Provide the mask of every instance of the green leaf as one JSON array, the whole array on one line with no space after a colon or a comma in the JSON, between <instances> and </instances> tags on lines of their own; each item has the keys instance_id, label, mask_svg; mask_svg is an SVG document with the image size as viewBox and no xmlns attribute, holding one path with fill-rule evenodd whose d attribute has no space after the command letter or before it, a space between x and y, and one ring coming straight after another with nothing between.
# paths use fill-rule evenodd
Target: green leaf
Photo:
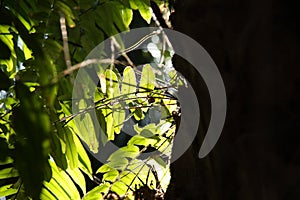
<instances>
[{"instance_id":1,"label":"green leaf","mask_svg":"<svg viewBox=\"0 0 300 200\"><path fill-rule=\"evenodd\" d=\"M75 117L74 120L76 120L76 127L78 131L76 131L76 135L77 133L81 139L87 144L89 148L92 152L96 153L98 152L99 144L98 137L99 139L99 133L95 131L93 119L91 116L91 113L87 112L88 113L84 113ZM79 101L79 110L84 110L88 108L88 106L84 98Z\"/></svg>"},{"instance_id":2,"label":"green leaf","mask_svg":"<svg viewBox=\"0 0 300 200\"><path fill-rule=\"evenodd\" d=\"M120 180L127 185L131 187L131 189L135 189L135 185L140 185L138 184L142 185L143 183L138 179L136 174L131 171L128 171L126 170L120 173Z\"/></svg>"},{"instance_id":3,"label":"green leaf","mask_svg":"<svg viewBox=\"0 0 300 200\"><path fill-rule=\"evenodd\" d=\"M68 159L70 168L73 169L77 167L78 165L78 155L76 146L73 139L73 135L71 131L69 129L65 128L66 142L66 155Z\"/></svg>"},{"instance_id":4,"label":"green leaf","mask_svg":"<svg viewBox=\"0 0 300 200\"><path fill-rule=\"evenodd\" d=\"M75 133L79 131L75 125L73 120L71 120L68 124L70 129L73 134L73 138L76 148L78 155L79 165L78 165L81 170L87 175L88 175L91 180L93 179L92 174L93 174L90 160L79 138L78 138L79 136ZM69 116L70 114L69 110L65 104L60 104L64 113Z\"/></svg>"},{"instance_id":5,"label":"green leaf","mask_svg":"<svg viewBox=\"0 0 300 200\"><path fill-rule=\"evenodd\" d=\"M127 145L127 146L120 148L109 156L108 161L119 160L123 158L135 158L140 152L138 147L133 145Z\"/></svg>"},{"instance_id":6,"label":"green leaf","mask_svg":"<svg viewBox=\"0 0 300 200\"><path fill-rule=\"evenodd\" d=\"M139 127L138 124L135 124L134 126L134 130L139 134L145 137L152 137L156 135L160 135L167 132L170 128L172 125L172 123L162 120L161 120L159 124L152 123L148 124L147 125L143 127Z\"/></svg>"},{"instance_id":7,"label":"green leaf","mask_svg":"<svg viewBox=\"0 0 300 200\"><path fill-rule=\"evenodd\" d=\"M151 17L150 4L150 0L130 0L129 2L132 9L136 10L140 10L139 11L142 17L146 20L148 24L150 24L152 15Z\"/></svg>"},{"instance_id":8,"label":"green leaf","mask_svg":"<svg viewBox=\"0 0 300 200\"><path fill-rule=\"evenodd\" d=\"M70 199L70 198L67 194L66 192L54 178L53 179L52 178L48 184L48 182L44 182L44 187L48 188L46 189L42 189L41 196L42 197L46 196L47 194L47 190L51 191L51 193L53 193L57 198L62 199ZM46 200L46 198L44 199Z\"/></svg>"},{"instance_id":9,"label":"green leaf","mask_svg":"<svg viewBox=\"0 0 300 200\"><path fill-rule=\"evenodd\" d=\"M115 8L113 7L111 3L105 3L101 6L100 6L96 9L96 13L95 13L97 16L96 24L101 27L103 31L108 35L106 36L111 36L117 34L118 32L115 26L113 26L114 22L114 20L113 13Z\"/></svg>"},{"instance_id":10,"label":"green leaf","mask_svg":"<svg viewBox=\"0 0 300 200\"><path fill-rule=\"evenodd\" d=\"M123 183L119 181L114 183L113 184L111 188L111 190L115 192L120 196L121 196L125 195L128 188L128 186L127 186Z\"/></svg>"},{"instance_id":11,"label":"green leaf","mask_svg":"<svg viewBox=\"0 0 300 200\"><path fill-rule=\"evenodd\" d=\"M155 123L150 123L143 127L142 128L137 125L139 124L135 124L134 126L134 130L139 134L142 134L140 133L144 130L149 130L151 132L156 132L157 126Z\"/></svg>"},{"instance_id":12,"label":"green leaf","mask_svg":"<svg viewBox=\"0 0 300 200\"><path fill-rule=\"evenodd\" d=\"M103 146L107 143L108 139L108 136L106 130L106 124L107 126L105 117L104 113L107 112L101 109L97 109L99 110L96 110L96 113L98 121L100 125L100 139Z\"/></svg>"},{"instance_id":13,"label":"green leaf","mask_svg":"<svg viewBox=\"0 0 300 200\"><path fill-rule=\"evenodd\" d=\"M145 137L138 135L133 136L128 142L128 145L142 145L144 146L153 145L158 141L155 139L149 138L145 138Z\"/></svg>"},{"instance_id":14,"label":"green leaf","mask_svg":"<svg viewBox=\"0 0 300 200\"><path fill-rule=\"evenodd\" d=\"M137 85L135 73L131 66L129 66L125 68L123 74L122 89L121 93L124 95L127 95L128 98L131 98L135 96L136 88L137 90ZM127 103L131 101L126 101Z\"/></svg>"},{"instance_id":15,"label":"green leaf","mask_svg":"<svg viewBox=\"0 0 300 200\"><path fill-rule=\"evenodd\" d=\"M115 23L121 32L129 29L129 25L132 19L132 10L124 7L125 6L116 1L114 2L108 2L107 5L108 3L112 12L113 18L114 23Z\"/></svg>"},{"instance_id":16,"label":"green leaf","mask_svg":"<svg viewBox=\"0 0 300 200\"><path fill-rule=\"evenodd\" d=\"M51 155L55 161L56 164L62 169L67 169L68 165L66 157L64 153L63 152L62 144L65 143L59 138L58 138L57 134L51 134L51 148L52 150Z\"/></svg>"},{"instance_id":17,"label":"green leaf","mask_svg":"<svg viewBox=\"0 0 300 200\"><path fill-rule=\"evenodd\" d=\"M102 184L94 188L86 194L83 198L83 200L98 200L103 198L102 194L104 194L104 195L108 193L110 186L110 184L109 183L105 183L103 184Z\"/></svg>"},{"instance_id":18,"label":"green leaf","mask_svg":"<svg viewBox=\"0 0 300 200\"><path fill-rule=\"evenodd\" d=\"M13 177L18 177L19 175L16 169L12 167L8 167L10 168L1 169L0 172L0 179L12 178Z\"/></svg>"},{"instance_id":19,"label":"green leaf","mask_svg":"<svg viewBox=\"0 0 300 200\"><path fill-rule=\"evenodd\" d=\"M145 129L141 131L140 135L146 138L149 138L155 136L155 133L154 135L155 132L152 132L152 131L148 129Z\"/></svg>"},{"instance_id":20,"label":"green leaf","mask_svg":"<svg viewBox=\"0 0 300 200\"><path fill-rule=\"evenodd\" d=\"M128 164L128 160L125 158L120 158L117 160L113 160L108 163L108 165L114 169L123 170L124 170L124 169Z\"/></svg>"},{"instance_id":21,"label":"green leaf","mask_svg":"<svg viewBox=\"0 0 300 200\"><path fill-rule=\"evenodd\" d=\"M3 160L0 160L0 165L4 165L13 163L13 159L11 157L7 157ZM2 149L1 148L1 150L2 150Z\"/></svg>"},{"instance_id":22,"label":"green leaf","mask_svg":"<svg viewBox=\"0 0 300 200\"><path fill-rule=\"evenodd\" d=\"M111 5L113 14L114 22L118 27L121 32L129 29L129 26L133 18L133 13L131 9L127 8L122 4L116 1L115 2L111 2Z\"/></svg>"},{"instance_id":23,"label":"green leaf","mask_svg":"<svg viewBox=\"0 0 300 200\"><path fill-rule=\"evenodd\" d=\"M74 20L75 18L71 8L63 2L61 1L56 1L55 4L56 9L58 9L62 11L64 13L68 26L72 28L75 27L75 23Z\"/></svg>"},{"instance_id":24,"label":"green leaf","mask_svg":"<svg viewBox=\"0 0 300 200\"><path fill-rule=\"evenodd\" d=\"M177 100L171 99L163 99L163 101L162 99L163 103L170 113L172 113L172 112L177 110Z\"/></svg>"},{"instance_id":25,"label":"green leaf","mask_svg":"<svg viewBox=\"0 0 300 200\"><path fill-rule=\"evenodd\" d=\"M96 172L96 174L99 173L105 173L110 171L114 169L113 168L107 164L105 164L101 166Z\"/></svg>"},{"instance_id":26,"label":"green leaf","mask_svg":"<svg viewBox=\"0 0 300 200\"><path fill-rule=\"evenodd\" d=\"M53 195L48 189L44 188L42 188L42 191L40 197L41 200L56 200L58 199L54 196Z\"/></svg>"},{"instance_id":27,"label":"green leaf","mask_svg":"<svg viewBox=\"0 0 300 200\"><path fill-rule=\"evenodd\" d=\"M139 87L139 91L138 96L141 97L147 97L147 93L148 95L150 91L154 90L155 84L155 76L154 72L152 68L149 64L145 64L143 68L141 78Z\"/></svg>"},{"instance_id":28,"label":"green leaf","mask_svg":"<svg viewBox=\"0 0 300 200\"><path fill-rule=\"evenodd\" d=\"M125 110L122 108L121 104L117 104L113 106L112 112L113 112L112 114L114 126L114 133L115 131L118 135L120 133L123 126L124 121L126 116Z\"/></svg>"},{"instance_id":29,"label":"green leaf","mask_svg":"<svg viewBox=\"0 0 300 200\"><path fill-rule=\"evenodd\" d=\"M0 187L0 197L5 197L11 195L12 195L18 192L18 188L14 188L14 185L12 184L8 184L10 185L5 185Z\"/></svg>"},{"instance_id":30,"label":"green leaf","mask_svg":"<svg viewBox=\"0 0 300 200\"><path fill-rule=\"evenodd\" d=\"M85 193L86 195L86 182L84 177L82 173L79 169L80 168L77 168L73 169L67 169L67 173L70 175L73 180L81 189L84 195Z\"/></svg>"},{"instance_id":31,"label":"green leaf","mask_svg":"<svg viewBox=\"0 0 300 200\"><path fill-rule=\"evenodd\" d=\"M150 170L150 169L147 164L149 164L149 162L148 160L146 165L145 161L139 160L135 160L135 161L131 163L131 164L128 168L129 171L137 177L133 177L131 174L130 176L134 178L134 180L133 184L137 184L141 183L141 185L148 184L146 185L150 186L151 180L154 180L154 177L152 173L149 173L149 172ZM148 178L148 182L146 184L146 182L147 176ZM123 181L124 177L122 176L121 180ZM124 181L129 181L125 179ZM149 175L149 178L148 175L148 173ZM136 180L137 179L139 180Z\"/></svg>"},{"instance_id":32,"label":"green leaf","mask_svg":"<svg viewBox=\"0 0 300 200\"><path fill-rule=\"evenodd\" d=\"M132 109L130 110L134 112L134 118L138 121L144 119L145 116L141 108L134 108L136 109Z\"/></svg>"},{"instance_id":33,"label":"green leaf","mask_svg":"<svg viewBox=\"0 0 300 200\"><path fill-rule=\"evenodd\" d=\"M63 49L62 45L58 42L54 40L50 39L46 39L44 42L44 44L47 48L44 49L45 53L47 53L51 59L55 61L60 58L61 55L63 51Z\"/></svg>"},{"instance_id":34,"label":"green leaf","mask_svg":"<svg viewBox=\"0 0 300 200\"><path fill-rule=\"evenodd\" d=\"M105 127L102 127L103 131L104 130L107 135L107 139L110 140L114 140L114 122L112 113L112 109L110 108L102 108L101 111L103 115L105 118L105 123L106 121Z\"/></svg>"},{"instance_id":35,"label":"green leaf","mask_svg":"<svg viewBox=\"0 0 300 200\"><path fill-rule=\"evenodd\" d=\"M131 9L127 8L123 8L122 11L122 16L123 22L128 29L129 27L129 26L133 18L133 13Z\"/></svg>"},{"instance_id":36,"label":"green leaf","mask_svg":"<svg viewBox=\"0 0 300 200\"><path fill-rule=\"evenodd\" d=\"M107 94L108 98L112 98L117 97L120 95L120 89L117 75L111 70L109 69L105 71L106 84Z\"/></svg>"},{"instance_id":37,"label":"green leaf","mask_svg":"<svg viewBox=\"0 0 300 200\"><path fill-rule=\"evenodd\" d=\"M59 191L59 187L68 195L70 199L80 199L80 195L75 185L69 176L63 171L59 171L59 170L53 161L50 161L51 168L52 170L53 176L49 183L51 185L52 182L53 184L53 188L55 185L55 189ZM45 186L49 186L46 181L45 184L44 182ZM65 199L62 197L56 196L60 199ZM61 195L66 196L64 195L63 195L61 191L60 190L60 195ZM51 192L51 188L52 187L48 188Z\"/></svg>"},{"instance_id":38,"label":"green leaf","mask_svg":"<svg viewBox=\"0 0 300 200\"><path fill-rule=\"evenodd\" d=\"M84 173L88 175L91 180L93 180L92 173L93 175L91 164L91 162L82 144L78 138L79 137L75 136L73 138L76 146L79 159L79 167Z\"/></svg>"},{"instance_id":39,"label":"green leaf","mask_svg":"<svg viewBox=\"0 0 300 200\"><path fill-rule=\"evenodd\" d=\"M103 181L107 181L114 182L117 178L119 174L119 173L116 169L112 169L114 170L109 171L103 175Z\"/></svg>"}]
</instances>

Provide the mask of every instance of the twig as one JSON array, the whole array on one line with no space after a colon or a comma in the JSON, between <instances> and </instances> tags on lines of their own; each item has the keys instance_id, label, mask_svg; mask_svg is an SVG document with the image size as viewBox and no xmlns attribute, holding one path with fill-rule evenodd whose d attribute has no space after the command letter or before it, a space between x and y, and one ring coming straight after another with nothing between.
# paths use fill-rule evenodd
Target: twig
<instances>
[{"instance_id":1,"label":"twig","mask_svg":"<svg viewBox=\"0 0 300 200\"><path fill-rule=\"evenodd\" d=\"M157 35L161 33L161 30L156 30L152 32L140 39L138 42L131 46L117 53L117 55L123 55L121 54L126 53L132 51L138 47L142 44L147 40L152 37L152 36Z\"/></svg>"},{"instance_id":2,"label":"twig","mask_svg":"<svg viewBox=\"0 0 300 200\"><path fill-rule=\"evenodd\" d=\"M67 68L68 69L70 69L72 67L69 51L68 40L66 24L66 20L64 14L61 12L59 12L60 16L60 25L62 37L63 43L63 48L65 60ZM74 82L74 78L75 77L71 76L71 82Z\"/></svg>"},{"instance_id":3,"label":"twig","mask_svg":"<svg viewBox=\"0 0 300 200\"><path fill-rule=\"evenodd\" d=\"M109 59L89 59L82 62L74 65L70 68L61 72L60 76L65 76L70 74L74 71L87 66L91 64L110 64L112 61L112 60L108 58ZM121 62L117 61L113 61L113 62L117 64Z\"/></svg>"},{"instance_id":4,"label":"twig","mask_svg":"<svg viewBox=\"0 0 300 200\"><path fill-rule=\"evenodd\" d=\"M135 65L134 64L126 53L127 52L121 52L121 54L126 60L130 66L135 67ZM111 37L111 40L114 45L120 50L122 50L121 46L120 45L116 40L115 37Z\"/></svg>"},{"instance_id":5,"label":"twig","mask_svg":"<svg viewBox=\"0 0 300 200\"><path fill-rule=\"evenodd\" d=\"M157 18L155 14L152 9L151 7L150 9L152 17L152 19L153 19L155 23L158 27L161 32L162 33L165 40L165 41L170 48L173 49L173 47L167 36L162 27L160 24L160 23Z\"/></svg>"}]
</instances>

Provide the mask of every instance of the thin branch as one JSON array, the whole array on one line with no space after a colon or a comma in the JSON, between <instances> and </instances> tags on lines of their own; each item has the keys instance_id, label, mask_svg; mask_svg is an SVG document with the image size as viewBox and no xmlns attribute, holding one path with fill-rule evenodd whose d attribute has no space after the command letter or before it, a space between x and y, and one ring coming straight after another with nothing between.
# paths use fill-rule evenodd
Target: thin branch
<instances>
[{"instance_id":1,"label":"thin branch","mask_svg":"<svg viewBox=\"0 0 300 200\"><path fill-rule=\"evenodd\" d=\"M68 69L70 69L72 67L69 51L68 40L66 24L66 20L64 14L61 12L59 12L60 16L60 25L62 37L63 43L63 48L65 60L67 68ZM72 83L74 81L74 77L72 76L71 75L71 79Z\"/></svg>"},{"instance_id":2,"label":"thin branch","mask_svg":"<svg viewBox=\"0 0 300 200\"><path fill-rule=\"evenodd\" d=\"M89 59L82 62L74 65L70 68L66 70L62 71L60 76L65 76L70 74L74 72L74 71L87 66L91 64L109 64L113 61L112 60L108 58L109 59ZM114 61L115 63L119 63L119 61Z\"/></svg>"},{"instance_id":3,"label":"thin branch","mask_svg":"<svg viewBox=\"0 0 300 200\"><path fill-rule=\"evenodd\" d=\"M151 7L150 10L151 12L152 18L157 26L158 26L159 29L163 35L164 38L168 46L172 49L173 49L173 47L166 34L163 29L163 28L160 24L160 23L157 18L155 14L152 9Z\"/></svg>"},{"instance_id":4,"label":"thin branch","mask_svg":"<svg viewBox=\"0 0 300 200\"><path fill-rule=\"evenodd\" d=\"M114 66L115 54L114 56L115 50L114 46L115 48L115 46L113 42L113 36L111 39L111 57L110 70L112 71ZM112 72L111 74L110 72L110 77L109 81L110 85L109 86L109 90L112 90L113 88L113 87Z\"/></svg>"},{"instance_id":5,"label":"thin branch","mask_svg":"<svg viewBox=\"0 0 300 200\"><path fill-rule=\"evenodd\" d=\"M156 30L152 32L140 39L138 42L131 46L117 53L117 55L123 55L121 54L126 53L132 51L138 47L150 38L155 35L157 35L161 33L161 30Z\"/></svg>"},{"instance_id":6,"label":"thin branch","mask_svg":"<svg viewBox=\"0 0 300 200\"><path fill-rule=\"evenodd\" d=\"M135 67L135 65L134 64L126 53L127 52L121 52L121 54L126 60L130 66ZM120 45L116 40L115 37L111 37L111 40L114 45L120 50L122 50L121 46Z\"/></svg>"}]
</instances>

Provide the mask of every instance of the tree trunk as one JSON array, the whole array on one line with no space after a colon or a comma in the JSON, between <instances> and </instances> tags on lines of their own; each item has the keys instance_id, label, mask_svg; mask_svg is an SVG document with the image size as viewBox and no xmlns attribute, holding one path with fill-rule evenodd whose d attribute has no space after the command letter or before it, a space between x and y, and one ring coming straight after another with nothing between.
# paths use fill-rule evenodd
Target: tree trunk
<instances>
[{"instance_id":1,"label":"tree trunk","mask_svg":"<svg viewBox=\"0 0 300 200\"><path fill-rule=\"evenodd\" d=\"M186 153L171 166L172 177L171 184L167 192L166 199L176 200L185 199L229 200L238 199L246 200L271 199L300 199L300 147L299 142L300 125L299 121L300 99L300 68L299 64L300 48L300 16L297 3L293 1L257 0L248 1L234 0L177 0L175 4L175 12L171 17L174 29L188 35L194 39L206 49L216 63L223 78L226 89L228 104L226 123L219 141L211 153L205 159L199 159L198 154L210 117L210 103L205 85L200 77L195 76L192 68L179 58L174 59L175 68L186 76L193 85L197 87L197 94L200 98L201 122L197 137Z\"/></svg>"}]
</instances>

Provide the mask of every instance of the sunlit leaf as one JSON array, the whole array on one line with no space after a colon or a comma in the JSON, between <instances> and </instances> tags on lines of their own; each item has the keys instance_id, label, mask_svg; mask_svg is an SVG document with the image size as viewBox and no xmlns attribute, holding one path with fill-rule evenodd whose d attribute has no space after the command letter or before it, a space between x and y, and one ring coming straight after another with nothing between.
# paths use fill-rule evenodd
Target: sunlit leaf
<instances>
[{"instance_id":1,"label":"sunlit leaf","mask_svg":"<svg viewBox=\"0 0 300 200\"><path fill-rule=\"evenodd\" d=\"M105 164L101 166L96 172L96 174L99 173L103 173L113 170L113 168L107 164Z\"/></svg>"},{"instance_id":2,"label":"sunlit leaf","mask_svg":"<svg viewBox=\"0 0 300 200\"><path fill-rule=\"evenodd\" d=\"M137 85L135 73L131 66L129 66L125 68L123 74L122 89L121 93L124 95L127 95L128 98L131 98L135 96L136 88L137 90ZM129 102L131 101L127 101L125 102Z\"/></svg>"},{"instance_id":3,"label":"sunlit leaf","mask_svg":"<svg viewBox=\"0 0 300 200\"><path fill-rule=\"evenodd\" d=\"M145 116L141 108L137 108L133 109L130 109L133 111L135 119L138 121L144 119Z\"/></svg>"},{"instance_id":4,"label":"sunlit leaf","mask_svg":"<svg viewBox=\"0 0 300 200\"><path fill-rule=\"evenodd\" d=\"M138 124L134 125L134 130L139 134L144 130L148 130L152 132L156 132L157 126L156 124L152 123L150 123L143 127L139 127Z\"/></svg>"},{"instance_id":5,"label":"sunlit leaf","mask_svg":"<svg viewBox=\"0 0 300 200\"><path fill-rule=\"evenodd\" d=\"M120 173L116 170L114 169L108 172L103 175L103 181L109 181L113 182L115 181L119 174Z\"/></svg>"},{"instance_id":6,"label":"sunlit leaf","mask_svg":"<svg viewBox=\"0 0 300 200\"><path fill-rule=\"evenodd\" d=\"M131 171L128 171L127 170L123 171L120 175L120 180L128 186L132 187L131 188L131 189L135 189L135 185L139 185L140 184L141 186L142 182L137 178L137 174L136 174Z\"/></svg>"},{"instance_id":7,"label":"sunlit leaf","mask_svg":"<svg viewBox=\"0 0 300 200\"><path fill-rule=\"evenodd\" d=\"M73 135L71 131L69 129L65 128L66 142L66 155L68 159L70 168L73 169L77 167L78 165L78 155L76 146L74 142Z\"/></svg>"},{"instance_id":8,"label":"sunlit leaf","mask_svg":"<svg viewBox=\"0 0 300 200\"><path fill-rule=\"evenodd\" d=\"M103 184L102 184L94 188L86 194L83 198L83 200L97 200L102 199L103 195L101 194L105 194L104 195L108 192L110 185L109 183L105 183Z\"/></svg>"},{"instance_id":9,"label":"sunlit leaf","mask_svg":"<svg viewBox=\"0 0 300 200\"><path fill-rule=\"evenodd\" d=\"M153 145L158 141L155 139L149 138L145 138L145 137L138 135L133 136L130 140L129 139L128 145L142 145L144 146Z\"/></svg>"},{"instance_id":10,"label":"sunlit leaf","mask_svg":"<svg viewBox=\"0 0 300 200\"><path fill-rule=\"evenodd\" d=\"M50 193L55 191L52 191L50 192L48 189L44 188L43 187L40 197L40 199L45 200L55 200L58 198L54 196L53 193Z\"/></svg>"},{"instance_id":11,"label":"sunlit leaf","mask_svg":"<svg viewBox=\"0 0 300 200\"><path fill-rule=\"evenodd\" d=\"M125 119L126 115L125 110L123 109L121 104L117 104L113 106L112 112L113 112L112 114L114 126L114 131L118 134L120 133L123 126L123 123Z\"/></svg>"},{"instance_id":12,"label":"sunlit leaf","mask_svg":"<svg viewBox=\"0 0 300 200\"><path fill-rule=\"evenodd\" d=\"M131 145L127 145L127 146L120 148L109 156L108 161L119 160L126 157L127 158L135 158L140 152L139 153L139 148L137 146Z\"/></svg>"},{"instance_id":13,"label":"sunlit leaf","mask_svg":"<svg viewBox=\"0 0 300 200\"><path fill-rule=\"evenodd\" d=\"M0 165L4 165L13 163L13 159L11 157L7 157L3 160L0 160ZM6 151L5 153L7 153Z\"/></svg>"},{"instance_id":14,"label":"sunlit leaf","mask_svg":"<svg viewBox=\"0 0 300 200\"><path fill-rule=\"evenodd\" d=\"M106 82L107 94L108 98L112 98L117 97L120 95L120 90L118 78L117 76L112 70L108 69L109 70L106 70L105 74Z\"/></svg>"},{"instance_id":15,"label":"sunlit leaf","mask_svg":"<svg viewBox=\"0 0 300 200\"><path fill-rule=\"evenodd\" d=\"M78 155L79 163L79 167L84 173L88 175L91 180L93 179L92 176L93 172L92 171L91 162L82 144L78 138L79 137L75 136L73 138L75 143Z\"/></svg>"},{"instance_id":16,"label":"sunlit leaf","mask_svg":"<svg viewBox=\"0 0 300 200\"><path fill-rule=\"evenodd\" d=\"M45 196L46 194L47 196L48 191L46 190L52 191L50 192L54 193L57 198L66 199L70 199L70 198L67 194L65 190L59 185L58 181L56 181L53 177L53 180L52 178L48 184L48 182L44 182L44 186L48 189L43 189L42 192L41 197Z\"/></svg>"},{"instance_id":17,"label":"sunlit leaf","mask_svg":"<svg viewBox=\"0 0 300 200\"><path fill-rule=\"evenodd\" d=\"M150 0L129 0L131 8L136 10L137 9L138 9L141 15L147 22L149 24L151 20L150 4Z\"/></svg>"},{"instance_id":18,"label":"sunlit leaf","mask_svg":"<svg viewBox=\"0 0 300 200\"><path fill-rule=\"evenodd\" d=\"M80 168L76 168L74 169L67 169L67 172L75 183L80 187L84 195L85 193L86 195L86 183L85 178L82 173L79 169Z\"/></svg>"},{"instance_id":19,"label":"sunlit leaf","mask_svg":"<svg viewBox=\"0 0 300 200\"><path fill-rule=\"evenodd\" d=\"M113 113L111 108L102 108L101 110L106 122L105 127L102 127L107 135L107 139L110 140L114 140L114 126Z\"/></svg>"},{"instance_id":20,"label":"sunlit leaf","mask_svg":"<svg viewBox=\"0 0 300 200\"><path fill-rule=\"evenodd\" d=\"M3 197L8 196L14 194L18 192L18 188L14 188L13 185L14 184L8 184L10 185L5 185L0 187L0 196Z\"/></svg>"},{"instance_id":21,"label":"sunlit leaf","mask_svg":"<svg viewBox=\"0 0 300 200\"><path fill-rule=\"evenodd\" d=\"M127 186L123 183L119 181L114 183L113 182L113 186L112 184L111 190L115 192L119 195L121 196L126 194L126 192L128 188L128 186Z\"/></svg>"},{"instance_id":22,"label":"sunlit leaf","mask_svg":"<svg viewBox=\"0 0 300 200\"><path fill-rule=\"evenodd\" d=\"M127 28L128 27L129 27L130 24L133 18L133 14L132 10L127 8L124 8L121 10L123 22Z\"/></svg>"},{"instance_id":23,"label":"sunlit leaf","mask_svg":"<svg viewBox=\"0 0 300 200\"><path fill-rule=\"evenodd\" d=\"M8 167L10 168L5 168L0 170L0 179L10 178L14 177L18 177L19 175L16 169L12 167Z\"/></svg>"},{"instance_id":24,"label":"sunlit leaf","mask_svg":"<svg viewBox=\"0 0 300 200\"><path fill-rule=\"evenodd\" d=\"M80 199L80 195L74 183L70 177L63 171L59 171L59 170L55 164L54 162L50 161L50 163L52 171L53 176L49 183L48 182L44 182L45 186L51 191L51 189L55 189L59 191L62 196L57 198L61 199L65 198L65 194L71 199Z\"/></svg>"},{"instance_id":25,"label":"sunlit leaf","mask_svg":"<svg viewBox=\"0 0 300 200\"><path fill-rule=\"evenodd\" d=\"M112 12L113 18L113 20L118 27L120 31L123 31L128 30L130 22L132 21L132 10L124 7L125 6L116 1L114 3L113 1L111 2L106 3L109 4L110 8Z\"/></svg>"},{"instance_id":26,"label":"sunlit leaf","mask_svg":"<svg viewBox=\"0 0 300 200\"><path fill-rule=\"evenodd\" d=\"M72 28L75 27L75 23L74 21L75 17L73 13L71 8L65 3L61 1L56 1L55 4L56 8L62 11L65 16L68 26Z\"/></svg>"},{"instance_id":27,"label":"sunlit leaf","mask_svg":"<svg viewBox=\"0 0 300 200\"><path fill-rule=\"evenodd\" d=\"M76 122L76 126L78 131L76 131L76 135L77 133L81 139L87 144L92 152L96 153L98 152L99 144L98 137L99 139L99 133L96 132L94 127L93 120L93 119L90 112L89 112L82 114L75 117L74 119ZM83 110L88 108L88 106L85 100L83 99L82 98L79 102L79 110Z\"/></svg>"},{"instance_id":28,"label":"sunlit leaf","mask_svg":"<svg viewBox=\"0 0 300 200\"><path fill-rule=\"evenodd\" d=\"M145 102L143 103L147 104L145 100L146 100L145 97L147 97L150 93L153 89L154 91L155 83L155 76L154 72L152 68L149 64L145 64L142 71L142 74L139 86L139 90L138 97L139 97L143 98L139 101L141 102ZM146 112L149 109L147 108L142 108L142 110Z\"/></svg>"}]
</instances>

